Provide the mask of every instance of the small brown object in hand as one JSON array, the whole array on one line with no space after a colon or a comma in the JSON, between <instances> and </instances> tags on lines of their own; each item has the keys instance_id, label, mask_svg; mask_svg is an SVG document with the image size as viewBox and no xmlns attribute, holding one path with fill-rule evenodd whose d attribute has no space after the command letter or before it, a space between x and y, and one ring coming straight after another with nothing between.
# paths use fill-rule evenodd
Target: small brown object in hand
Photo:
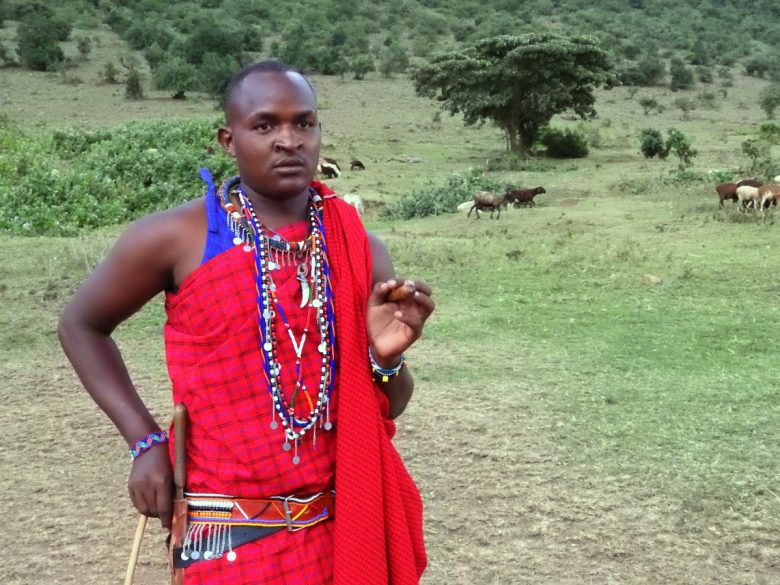
<instances>
[{"instance_id":1,"label":"small brown object in hand","mask_svg":"<svg viewBox=\"0 0 780 585\"><path fill-rule=\"evenodd\" d=\"M413 286L407 284L403 284L390 292L388 296L388 300L392 302L396 302L401 301L411 296L415 291Z\"/></svg>"}]
</instances>

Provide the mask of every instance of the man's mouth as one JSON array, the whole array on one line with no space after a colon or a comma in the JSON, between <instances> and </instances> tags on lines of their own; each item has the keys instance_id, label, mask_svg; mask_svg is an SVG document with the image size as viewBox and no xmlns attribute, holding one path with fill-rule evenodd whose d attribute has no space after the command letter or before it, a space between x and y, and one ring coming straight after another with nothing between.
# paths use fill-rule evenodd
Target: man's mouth
<instances>
[{"instance_id":1,"label":"man's mouth","mask_svg":"<svg viewBox=\"0 0 780 585\"><path fill-rule=\"evenodd\" d=\"M298 158L294 157L290 157L282 160L275 164L273 168L282 169L292 169L301 168L305 166L304 161Z\"/></svg>"}]
</instances>

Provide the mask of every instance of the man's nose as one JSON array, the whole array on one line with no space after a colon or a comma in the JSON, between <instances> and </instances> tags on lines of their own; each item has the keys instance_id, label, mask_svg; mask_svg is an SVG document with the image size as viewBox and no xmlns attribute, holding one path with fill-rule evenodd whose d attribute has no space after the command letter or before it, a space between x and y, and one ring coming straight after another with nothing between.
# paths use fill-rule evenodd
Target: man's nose
<instances>
[{"instance_id":1,"label":"man's nose","mask_svg":"<svg viewBox=\"0 0 780 585\"><path fill-rule=\"evenodd\" d=\"M284 125L279 131L274 145L275 151L292 150L299 149L303 142L296 129Z\"/></svg>"}]
</instances>

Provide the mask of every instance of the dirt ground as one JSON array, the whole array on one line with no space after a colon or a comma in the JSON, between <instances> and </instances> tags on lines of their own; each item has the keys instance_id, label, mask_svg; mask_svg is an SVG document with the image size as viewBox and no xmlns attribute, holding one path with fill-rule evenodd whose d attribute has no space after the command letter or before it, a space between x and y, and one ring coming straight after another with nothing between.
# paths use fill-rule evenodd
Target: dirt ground
<instances>
[{"instance_id":1,"label":"dirt ground","mask_svg":"<svg viewBox=\"0 0 780 585\"><path fill-rule=\"evenodd\" d=\"M757 522L747 528L739 518L723 519L721 526L734 525L734 531L689 529L681 503L641 486L631 477L609 477L577 462L576 456L555 444L557 423L542 394L519 381L512 392L501 391L493 409L453 409L434 423L424 415L445 402L453 387L421 376L413 405L402 420L397 443L420 487L426 506L426 527L430 564L423 581L424 585L463 584L769 584L780 583L780 538ZM50 346L23 360L14 358L3 363L0 459L6 529L0 532L0 581L5 585L56 584L101 584L122 582L137 519L125 495L128 466L122 441L81 389L52 338ZM163 420L168 406L164 372L149 356L160 355L161 341L152 343L128 342L123 347L140 390ZM166 582L163 536L155 521L149 522L136 578L137 585L159 585Z\"/></svg>"}]
</instances>

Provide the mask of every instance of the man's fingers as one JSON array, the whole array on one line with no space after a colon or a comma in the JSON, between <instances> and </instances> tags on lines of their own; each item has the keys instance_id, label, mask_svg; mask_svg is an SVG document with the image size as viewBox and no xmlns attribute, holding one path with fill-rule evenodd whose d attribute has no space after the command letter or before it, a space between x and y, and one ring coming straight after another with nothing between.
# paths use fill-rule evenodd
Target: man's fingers
<instances>
[{"instance_id":1,"label":"man's fingers","mask_svg":"<svg viewBox=\"0 0 780 585\"><path fill-rule=\"evenodd\" d=\"M427 296L432 296L432 290L431 286L427 283L421 280L415 280L414 283L415 290Z\"/></svg>"},{"instance_id":2,"label":"man's fingers","mask_svg":"<svg viewBox=\"0 0 780 585\"><path fill-rule=\"evenodd\" d=\"M171 527L172 515L172 499L173 495L172 490L172 486L169 485L157 490L156 497L157 511L162 527L168 529Z\"/></svg>"}]
</instances>

